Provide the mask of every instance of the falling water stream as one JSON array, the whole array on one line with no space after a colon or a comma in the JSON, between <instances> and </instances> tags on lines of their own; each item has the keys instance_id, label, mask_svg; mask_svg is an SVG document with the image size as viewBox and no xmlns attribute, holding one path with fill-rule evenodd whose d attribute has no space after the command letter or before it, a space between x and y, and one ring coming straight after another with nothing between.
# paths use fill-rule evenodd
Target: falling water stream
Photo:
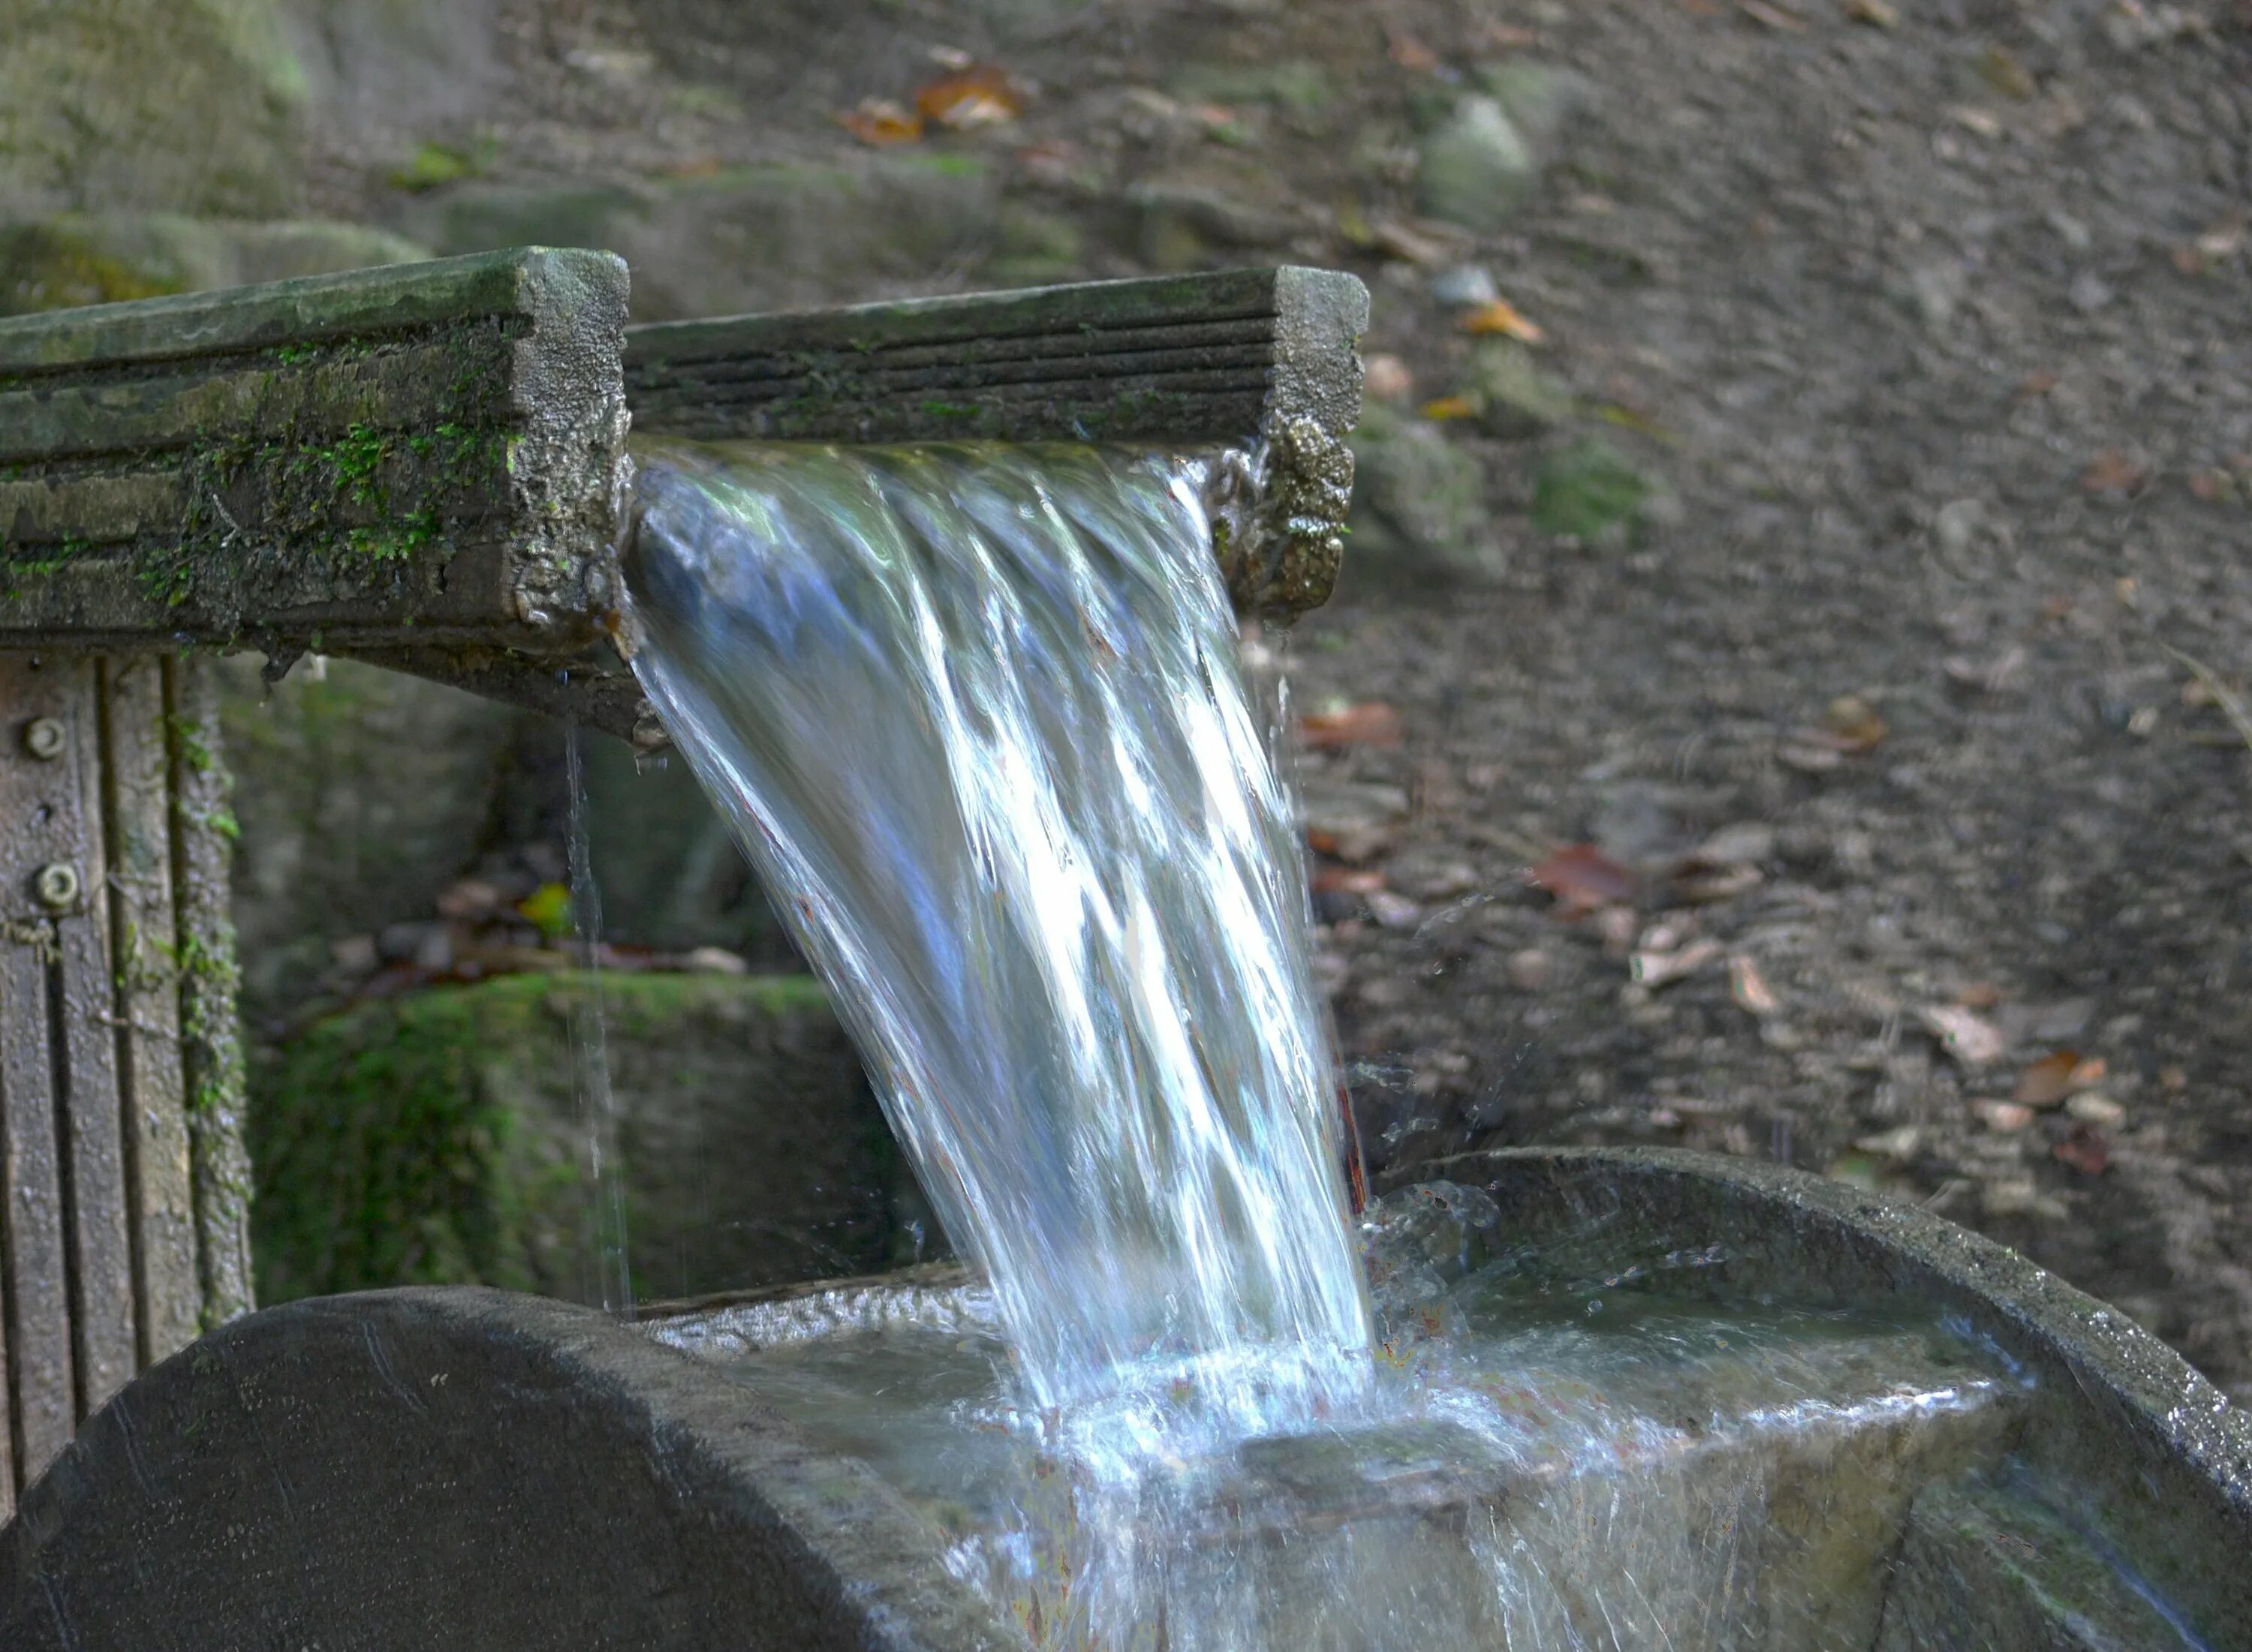
<instances>
[{"instance_id":1,"label":"falling water stream","mask_svg":"<svg viewBox=\"0 0 2252 1652\"><path fill-rule=\"evenodd\" d=\"M952 1291L869 1291L709 1315L663 1334L712 1356L831 1448L870 1461L948 1537L949 1565L1055 1652L1869 1645L1887 1546L1919 1481L1995 1456L2016 1390L1946 1327L1914 1313L1854 1319L1823 1304L1729 1309L1699 1294L1699 1257L1586 1277L1496 1249L1491 1201L1443 1185L1395 1197L1356 1225L1344 1192L1327 1024L1310 974L1307 885L1290 802L1238 662L1235 626L1209 551L1223 462L1056 448L831 448L645 447L629 577L641 678L701 781L723 807L853 1031L895 1131L980 1282Z\"/></svg>"}]
</instances>

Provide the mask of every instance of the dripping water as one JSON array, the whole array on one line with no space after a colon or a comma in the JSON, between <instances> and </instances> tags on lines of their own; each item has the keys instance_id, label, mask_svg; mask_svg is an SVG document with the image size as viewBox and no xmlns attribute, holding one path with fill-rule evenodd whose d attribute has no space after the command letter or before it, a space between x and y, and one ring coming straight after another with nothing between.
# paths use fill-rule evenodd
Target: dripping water
<instances>
[{"instance_id":1,"label":"dripping water","mask_svg":"<svg viewBox=\"0 0 2252 1652\"><path fill-rule=\"evenodd\" d=\"M594 1295L606 1312L629 1318L635 1309L627 1241L625 1191L618 1147L617 1117L608 1055L607 1018L601 961L602 920L599 890L592 864L580 727L574 719L566 726L566 764L568 796L567 864L571 916L584 989L570 997L571 1034L575 1052L575 1086L580 1128L585 1149L591 1212L589 1246L594 1269Z\"/></svg>"}]
</instances>

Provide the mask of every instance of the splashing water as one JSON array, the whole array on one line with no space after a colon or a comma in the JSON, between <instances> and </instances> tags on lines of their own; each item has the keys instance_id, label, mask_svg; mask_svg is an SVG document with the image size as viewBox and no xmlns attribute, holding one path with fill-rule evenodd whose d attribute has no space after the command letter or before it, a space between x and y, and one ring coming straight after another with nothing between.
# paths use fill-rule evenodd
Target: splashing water
<instances>
[{"instance_id":1,"label":"splashing water","mask_svg":"<svg viewBox=\"0 0 2252 1652\"><path fill-rule=\"evenodd\" d=\"M1343 1200L1326 1027L1310 969L1304 871L1289 809L1238 667L1234 624L1212 556L1207 462L1061 448L935 448L879 450L664 445L644 448L629 585L643 646L636 667L678 746L725 809L851 1026L894 1126L955 1239L982 1264L1030 1402L1098 1419L1110 1461L1125 1468L1189 1427L1234 1436L1350 1405L1368 1380L1369 1307Z\"/></svg>"}]
</instances>

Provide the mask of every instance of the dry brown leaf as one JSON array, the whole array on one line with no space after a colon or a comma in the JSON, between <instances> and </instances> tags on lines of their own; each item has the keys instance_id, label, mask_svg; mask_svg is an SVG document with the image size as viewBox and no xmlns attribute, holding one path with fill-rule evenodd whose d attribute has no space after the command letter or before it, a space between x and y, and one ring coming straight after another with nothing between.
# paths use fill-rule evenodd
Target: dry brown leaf
<instances>
[{"instance_id":1,"label":"dry brown leaf","mask_svg":"<svg viewBox=\"0 0 2252 1652\"><path fill-rule=\"evenodd\" d=\"M1441 66L1437 54L1411 34L1395 27L1387 26L1387 54L1394 64L1415 73L1433 73Z\"/></svg>"},{"instance_id":2,"label":"dry brown leaf","mask_svg":"<svg viewBox=\"0 0 2252 1652\"><path fill-rule=\"evenodd\" d=\"M1404 723L1396 709L1383 702L1367 701L1333 711L1304 716L1298 720L1299 733L1306 745L1316 749L1335 749L1356 746L1397 746L1404 737Z\"/></svg>"},{"instance_id":3,"label":"dry brown leaf","mask_svg":"<svg viewBox=\"0 0 2252 1652\"><path fill-rule=\"evenodd\" d=\"M928 83L918 90L915 98L916 111L923 119L945 128L956 129L1004 124L1021 115L1027 101L1023 87L1008 71L996 65L975 65Z\"/></svg>"},{"instance_id":4,"label":"dry brown leaf","mask_svg":"<svg viewBox=\"0 0 2252 1652\"><path fill-rule=\"evenodd\" d=\"M2147 475L2147 469L2122 449L2108 448L2100 451L2090 460L2081 478L2081 486L2088 492L2132 492L2142 486Z\"/></svg>"},{"instance_id":5,"label":"dry brown leaf","mask_svg":"<svg viewBox=\"0 0 2252 1652\"><path fill-rule=\"evenodd\" d=\"M2101 1131L2089 1125L2076 1125L2069 1135L2051 1149L2054 1157L2075 1171L2092 1177L2104 1173L2110 1162L2110 1145Z\"/></svg>"},{"instance_id":6,"label":"dry brown leaf","mask_svg":"<svg viewBox=\"0 0 2252 1652\"><path fill-rule=\"evenodd\" d=\"M1635 872L1608 857L1590 843L1567 845L1530 871L1530 880L1554 896L1564 916L1574 916L1630 899L1638 883Z\"/></svg>"},{"instance_id":7,"label":"dry brown leaf","mask_svg":"<svg viewBox=\"0 0 2252 1652\"><path fill-rule=\"evenodd\" d=\"M2102 1059L2083 1059L2076 1050L2057 1050L2029 1065L2021 1074L2011 1098L2020 1104L2043 1108L2057 1106L2075 1092L2101 1082L2109 1068Z\"/></svg>"},{"instance_id":8,"label":"dry brown leaf","mask_svg":"<svg viewBox=\"0 0 2252 1652\"><path fill-rule=\"evenodd\" d=\"M1387 887L1386 875L1381 870L1352 868L1334 864L1323 864L1316 868L1310 883L1316 893L1343 893L1366 896Z\"/></svg>"},{"instance_id":9,"label":"dry brown leaf","mask_svg":"<svg viewBox=\"0 0 2252 1652\"><path fill-rule=\"evenodd\" d=\"M890 100L872 98L864 101L857 108L838 114L837 121L864 142L879 147L916 142L923 135L922 118Z\"/></svg>"},{"instance_id":10,"label":"dry brown leaf","mask_svg":"<svg viewBox=\"0 0 2252 1652\"><path fill-rule=\"evenodd\" d=\"M1546 337L1543 330L1523 316L1505 299L1497 298L1466 311L1458 324L1462 330L1475 335L1497 335L1510 337L1529 344L1538 344Z\"/></svg>"}]
</instances>

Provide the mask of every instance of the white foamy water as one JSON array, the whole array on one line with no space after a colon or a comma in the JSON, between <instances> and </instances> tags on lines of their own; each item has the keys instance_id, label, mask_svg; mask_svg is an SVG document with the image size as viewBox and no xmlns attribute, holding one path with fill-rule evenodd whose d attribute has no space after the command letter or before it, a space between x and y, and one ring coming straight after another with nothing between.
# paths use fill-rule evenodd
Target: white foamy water
<instances>
[{"instance_id":1,"label":"white foamy water","mask_svg":"<svg viewBox=\"0 0 2252 1652\"><path fill-rule=\"evenodd\" d=\"M706 788L719 801L855 1034L892 1122L956 1242L982 1267L1029 1402L1088 1419L1090 1449L1123 1471L1180 1433L1246 1433L1347 1406L1369 1379L1370 1316L1339 1174L1334 1065L1310 966L1304 869L1289 808L1239 666L1234 622L1212 557L1205 462L1064 448L936 448L891 450L662 445L642 449L638 531L629 568L642 681Z\"/></svg>"}]
</instances>

